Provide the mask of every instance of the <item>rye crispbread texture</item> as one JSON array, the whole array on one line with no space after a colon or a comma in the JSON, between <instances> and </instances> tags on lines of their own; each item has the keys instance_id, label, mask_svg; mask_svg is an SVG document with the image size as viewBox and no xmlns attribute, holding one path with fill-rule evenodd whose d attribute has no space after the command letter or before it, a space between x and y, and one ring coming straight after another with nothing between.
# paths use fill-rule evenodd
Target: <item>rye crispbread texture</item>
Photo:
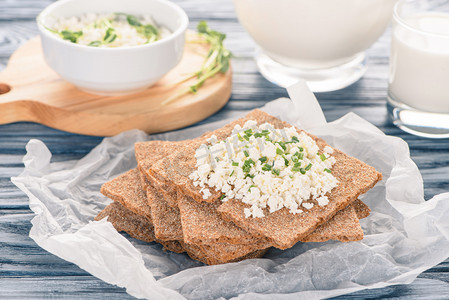
<instances>
[{"instance_id":1,"label":"rye crispbread texture","mask_svg":"<svg viewBox=\"0 0 449 300\"><path fill-rule=\"evenodd\" d=\"M151 210L147 204L147 197L140 181L140 175L137 169L132 169L125 173L120 175L112 180L103 184L100 190L102 194L111 199L118 202L130 210L146 217L151 221Z\"/></svg>"},{"instance_id":2,"label":"rye crispbread texture","mask_svg":"<svg viewBox=\"0 0 449 300\"><path fill-rule=\"evenodd\" d=\"M185 248L189 255L199 260L208 264L214 264L240 260L244 257L260 257L264 253L263 249L270 247L264 242L251 242L247 241L247 244L239 245L234 245L216 241L210 244L193 245L184 243L184 241L172 241L160 240L155 236L153 225L147 218L126 210L120 203L113 203L100 213L97 219L103 218L108 209L115 208L115 213L108 213L110 221L118 231L124 231L130 234L132 237L147 241L156 241L163 244L166 249L172 251L180 253ZM119 191L108 191L121 198L128 199L132 199L133 195L126 191L121 187L134 183L138 183L141 179L137 173L129 171L125 176L121 175L114 180L116 184L107 186L119 187ZM310 241L319 241L333 239L337 239L339 236L325 236L330 232L325 229L316 234ZM174 216L164 213L160 213L163 228L169 228L174 220L168 220ZM141 201L140 191L132 190L136 193L135 197ZM212 224L217 221L209 216L209 220ZM161 211L165 209L171 209L167 204ZM179 220L179 211L174 217ZM121 197L121 192L127 195L127 197ZM116 183L119 181L128 181L121 184ZM201 204L191 200L192 204ZM137 207L141 207L142 203L138 203ZM220 218L215 212L215 218ZM182 230L179 226L180 234L182 234ZM153 218L153 220L158 220L159 217ZM345 220L352 219L346 217ZM164 203L163 198L160 202ZM202 204L209 205L207 202ZM326 223L323 227L327 227ZM193 213L198 215L198 212Z\"/></svg>"},{"instance_id":3,"label":"rye crispbread texture","mask_svg":"<svg viewBox=\"0 0 449 300\"><path fill-rule=\"evenodd\" d=\"M310 234L300 240L302 242L322 242L330 240L328 239L336 240L344 242L357 241L363 239L363 231L360 225L359 218L358 218L354 208L354 203L341 210L328 221L317 228ZM348 210L352 211L349 213L346 211Z\"/></svg>"},{"instance_id":4,"label":"rye crispbread texture","mask_svg":"<svg viewBox=\"0 0 449 300\"><path fill-rule=\"evenodd\" d=\"M235 257L238 261L245 256L260 255L271 243L283 250L296 241L322 241L333 239L345 241L358 240L364 237L357 217L363 218L369 215L369 208L359 200L355 201L358 195L364 192L371 187L368 183L365 190L356 184L363 186L364 182L356 178L342 187L338 199L349 193L355 194L355 197L349 197L333 205L332 209L315 205L307 214L312 226L299 218L293 218L293 222L287 218L283 220L285 225L299 225L304 227L300 229L289 227L294 231L288 236L284 235L288 230L277 227L278 234L268 233L267 228L254 228L253 222L241 219L241 214L236 213L239 206L243 215L243 207L241 202L230 209L225 207L232 199L222 205L218 200L222 193L211 190L213 196L206 200L213 203L205 203L198 188L194 186L188 177L195 168L196 160L194 156L195 150L213 134L220 140L225 138L229 135L236 124L242 125L249 119L253 119L261 123L269 122L276 128L281 128L289 125L263 112L255 110L243 118L235 121L216 131L207 133L197 139L181 142L168 142L158 141L138 143L135 148L140 172L145 179L141 185L141 189L146 189L149 196L147 203L159 204L159 212L158 219L161 227L173 227L174 218L164 220L164 215L169 215L164 209L175 208L173 216L180 213L183 240L179 242L186 248L190 256L206 263L220 263L230 261ZM372 185L381 179L381 175L368 165L362 172L362 176L370 171L377 176L373 181ZM358 161L364 168L366 165L355 159L348 157L339 151L335 149L334 156L342 155L353 163ZM324 141L312 136L322 150L326 145ZM252 238L252 243L238 232L244 232ZM225 226L217 226L211 224L232 224L231 230ZM341 178L349 178L346 173L340 170ZM149 209L152 220L155 216L153 209ZM268 228L273 220L268 220L265 224ZM283 213L282 210L269 215L273 218L274 214ZM176 207L183 208L176 212ZM166 238L174 237L166 234ZM248 246L248 242L252 244L252 248ZM167 221L173 221L171 226ZM182 227L188 228L186 232ZM177 232L181 233L178 227ZM136 209L136 205L131 206Z\"/></svg>"},{"instance_id":5,"label":"rye crispbread texture","mask_svg":"<svg viewBox=\"0 0 449 300\"><path fill-rule=\"evenodd\" d=\"M163 245L164 250L180 253L184 252L184 249L182 245L179 241L161 241L156 239L154 233L152 222L148 218L139 215L126 208L118 202L114 202L110 204L95 217L95 220L98 221L106 217L108 221L113 225L116 230L128 233L132 237L147 242L157 242Z\"/></svg>"},{"instance_id":6,"label":"rye crispbread texture","mask_svg":"<svg viewBox=\"0 0 449 300\"><path fill-rule=\"evenodd\" d=\"M357 215L358 219L362 219L368 217L370 214L370 209L364 202L359 199L357 199L353 204L355 211Z\"/></svg>"},{"instance_id":7,"label":"rye crispbread texture","mask_svg":"<svg viewBox=\"0 0 449 300\"><path fill-rule=\"evenodd\" d=\"M148 204L150 205L152 214L152 219L155 229L155 236L160 239L165 240L184 240L183 235L183 231L179 212L179 208L174 208L168 205L164 198L160 196L154 187L150 185L147 189Z\"/></svg>"},{"instance_id":8,"label":"rye crispbread texture","mask_svg":"<svg viewBox=\"0 0 449 300\"><path fill-rule=\"evenodd\" d=\"M257 245L261 248L265 248L270 247L268 243L258 238L253 237L234 225L221 219L216 210L220 203L211 204L207 203L198 203L186 197L180 204L184 212L183 223L187 233L183 233L181 217L178 209L174 209L166 204L163 198L150 186L147 191L147 199L142 197L142 192L139 188L140 173L134 169L129 171L106 184L103 190L124 202L126 207L133 207L136 213L143 216L150 210L151 216L150 220L153 220L155 237L160 240L168 241L171 240L184 240L189 243L198 244L210 244L214 242L226 242L234 244L238 244L245 243ZM313 241L320 240L320 241L332 239L352 240L359 240L358 230L352 230L352 235L341 229L350 228L357 228L358 222L354 217L354 212L347 209L342 212L345 222L336 223L331 220L320 227L318 231L301 240L308 241L313 237ZM130 186L134 187L129 191L125 188ZM147 209L148 204L154 209Z\"/></svg>"},{"instance_id":9,"label":"rye crispbread texture","mask_svg":"<svg viewBox=\"0 0 449 300\"><path fill-rule=\"evenodd\" d=\"M189 197L190 196L179 195L178 202L185 242L193 244L210 244L218 242L224 242L234 244L261 244L263 249L270 246L266 239L249 234L231 222L223 220L217 211L217 207L221 204L220 202L212 203L202 202L204 203L199 203Z\"/></svg>"},{"instance_id":10,"label":"rye crispbread texture","mask_svg":"<svg viewBox=\"0 0 449 300\"><path fill-rule=\"evenodd\" d=\"M168 184L165 181L158 179L158 176L152 175L148 170L152 167L153 163L177 151L179 147L182 147L190 142L180 142L158 141L150 141L148 142L139 142L134 144L135 151L135 155L140 173L146 178L146 182L154 186L171 207L177 208L176 186Z\"/></svg>"},{"instance_id":11,"label":"rye crispbread texture","mask_svg":"<svg viewBox=\"0 0 449 300\"><path fill-rule=\"evenodd\" d=\"M225 219L234 223L251 234L257 236L264 235L276 247L283 249L289 248L297 242L308 235L319 226L330 219L338 212L356 200L358 196L373 187L383 177L374 168L354 158L350 157L335 148L333 155L337 161L332 168L334 176L339 180L339 184L328 196L330 200L328 205L324 207L315 206L311 209L299 214L293 215L285 209L269 214L263 218L245 218L243 209L249 206L234 199L229 200L220 207L219 211ZM204 201L199 187L195 187L188 177L195 169L196 160L194 156L196 149L205 141L200 139L179 151L153 164L149 171L153 176L157 176L168 184L172 184L178 187L178 190L199 202ZM267 122L271 124L276 128L282 128L290 125L275 118L259 110L254 110L245 117L212 132L220 140L228 137L236 124L242 125L249 119L255 120L260 124ZM211 189L212 196L205 200L214 203L222 194ZM314 139L321 150L327 145L322 139L309 135Z\"/></svg>"},{"instance_id":12,"label":"rye crispbread texture","mask_svg":"<svg viewBox=\"0 0 449 300\"><path fill-rule=\"evenodd\" d=\"M94 218L98 221L106 217L116 230L128 233L131 237L148 242L155 241L163 245L164 249L170 251L178 253L186 252L191 257L195 259L211 265L238 261L249 258L263 257L267 249L256 250L252 250L253 246L243 245L230 245L223 243L218 243L211 245L196 246L187 244L182 241L162 241L155 239L152 224L148 219L133 212L123 206L119 202L114 202L109 205Z\"/></svg>"}]
</instances>

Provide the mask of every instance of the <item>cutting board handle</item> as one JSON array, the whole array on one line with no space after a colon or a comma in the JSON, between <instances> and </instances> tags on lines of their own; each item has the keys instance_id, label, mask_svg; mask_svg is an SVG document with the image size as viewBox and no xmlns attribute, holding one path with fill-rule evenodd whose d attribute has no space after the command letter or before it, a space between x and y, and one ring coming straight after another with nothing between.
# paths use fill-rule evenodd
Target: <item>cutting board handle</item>
<instances>
[{"instance_id":1,"label":"cutting board handle","mask_svg":"<svg viewBox=\"0 0 449 300\"><path fill-rule=\"evenodd\" d=\"M0 95L6 94L7 93L11 91L11 87L8 84L4 83L0 83Z\"/></svg>"}]
</instances>

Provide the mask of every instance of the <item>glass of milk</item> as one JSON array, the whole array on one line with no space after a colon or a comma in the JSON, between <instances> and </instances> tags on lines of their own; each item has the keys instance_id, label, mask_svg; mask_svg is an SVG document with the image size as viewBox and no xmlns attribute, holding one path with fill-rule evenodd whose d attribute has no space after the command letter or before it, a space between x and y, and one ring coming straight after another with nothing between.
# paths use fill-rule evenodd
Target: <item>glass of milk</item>
<instances>
[{"instance_id":1,"label":"glass of milk","mask_svg":"<svg viewBox=\"0 0 449 300\"><path fill-rule=\"evenodd\" d=\"M238 19L257 44L256 61L259 69L263 76L275 84L285 87L295 83L300 79L306 80L309 87L315 92L336 90L347 86L358 80L366 72L366 59L365 52L384 32L391 19L394 5L398 0L233 0Z\"/></svg>"},{"instance_id":2,"label":"glass of milk","mask_svg":"<svg viewBox=\"0 0 449 300\"><path fill-rule=\"evenodd\" d=\"M449 0L400 0L394 8L388 96L388 109L395 125L410 133L426 137L443 138L449 137Z\"/></svg>"}]
</instances>

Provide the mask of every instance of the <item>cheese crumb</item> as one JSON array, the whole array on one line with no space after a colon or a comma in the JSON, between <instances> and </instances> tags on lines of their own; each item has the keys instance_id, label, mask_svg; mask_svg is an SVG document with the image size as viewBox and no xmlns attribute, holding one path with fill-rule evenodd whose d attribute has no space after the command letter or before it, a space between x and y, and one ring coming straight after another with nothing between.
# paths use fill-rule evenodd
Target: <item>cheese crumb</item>
<instances>
[{"instance_id":1,"label":"cheese crumb","mask_svg":"<svg viewBox=\"0 0 449 300\"><path fill-rule=\"evenodd\" d=\"M197 169L189 176L195 186L200 186L204 199L208 199L212 194L208 188L212 188L223 193L222 202L231 199L237 199L251 206L244 209L245 218L252 217L257 218L264 217L265 210L272 213L285 207L294 215L313 208L315 204L305 201L316 200L319 206L325 206L330 202L326 194L338 185L338 181L332 174L332 165L337 161L331 154L335 151L329 146L320 149L314 140L304 132L298 133L294 126L276 130L272 124L266 123L257 126L257 121L246 121L243 127L236 125L231 136L222 141L218 141L216 137L212 136L207 140L208 144L201 145L195 153Z\"/></svg>"},{"instance_id":2,"label":"cheese crumb","mask_svg":"<svg viewBox=\"0 0 449 300\"><path fill-rule=\"evenodd\" d=\"M313 203L309 203L305 202L306 203L302 203L302 206L307 209L311 209L314 205Z\"/></svg>"}]
</instances>

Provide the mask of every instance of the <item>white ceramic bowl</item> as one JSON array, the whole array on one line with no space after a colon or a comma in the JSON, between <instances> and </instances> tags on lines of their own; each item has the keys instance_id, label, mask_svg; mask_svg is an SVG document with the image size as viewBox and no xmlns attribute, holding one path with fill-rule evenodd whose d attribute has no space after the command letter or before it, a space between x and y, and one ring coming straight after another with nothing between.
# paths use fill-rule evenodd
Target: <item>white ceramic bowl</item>
<instances>
[{"instance_id":1,"label":"white ceramic bowl","mask_svg":"<svg viewBox=\"0 0 449 300\"><path fill-rule=\"evenodd\" d=\"M188 18L186 14L179 6L165 0L61 0L50 5L41 12L37 18L38 27L42 41L42 47L47 64L65 80L87 92L105 95L114 95L132 93L143 90L152 85L178 64L182 57L185 40L185 33L188 23ZM136 15L151 15L156 23L169 29L173 34L160 40L146 45L111 48L99 48L75 44L62 39L50 32L45 27L51 28L57 18L81 15L85 13L113 13L118 12Z\"/></svg>"}]
</instances>

